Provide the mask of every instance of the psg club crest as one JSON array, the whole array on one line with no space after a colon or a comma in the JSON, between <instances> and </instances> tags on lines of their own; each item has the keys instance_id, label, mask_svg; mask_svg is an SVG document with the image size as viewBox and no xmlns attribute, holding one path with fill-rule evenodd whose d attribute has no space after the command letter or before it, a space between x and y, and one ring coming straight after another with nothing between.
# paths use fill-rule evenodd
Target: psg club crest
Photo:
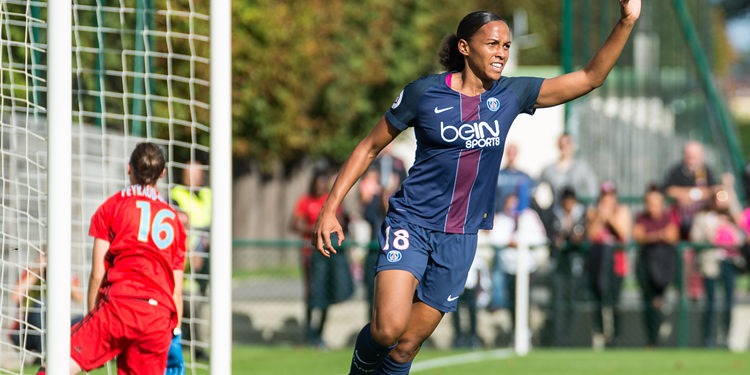
<instances>
[{"instance_id":1,"label":"psg club crest","mask_svg":"<svg viewBox=\"0 0 750 375\"><path fill-rule=\"evenodd\" d=\"M487 99L486 104L489 110L495 112L499 109L500 103L498 99L494 97L491 97Z\"/></svg>"},{"instance_id":2,"label":"psg club crest","mask_svg":"<svg viewBox=\"0 0 750 375\"><path fill-rule=\"evenodd\" d=\"M401 252L396 250L392 250L387 253L387 260L392 263L393 263L397 262L401 260L402 256Z\"/></svg>"}]
</instances>

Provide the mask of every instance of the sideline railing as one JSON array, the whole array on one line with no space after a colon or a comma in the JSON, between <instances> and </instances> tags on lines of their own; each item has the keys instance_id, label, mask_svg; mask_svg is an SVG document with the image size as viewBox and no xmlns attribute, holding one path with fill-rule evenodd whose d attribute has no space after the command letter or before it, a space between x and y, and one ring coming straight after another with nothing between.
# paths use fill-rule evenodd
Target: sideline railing
<instances>
[{"instance_id":1,"label":"sideline railing","mask_svg":"<svg viewBox=\"0 0 750 375\"><path fill-rule=\"evenodd\" d=\"M686 241L682 241L676 245L677 253L677 266L676 279L674 283L677 293L677 347L686 349L689 345L690 329L689 308L688 303L689 299L686 286L687 281L686 274L684 253L689 250L699 252L710 249L716 248L716 245ZM300 239L258 239L236 238L232 242L233 248L250 248L255 247L278 248L301 247L309 243ZM375 250L379 249L379 245L377 241L365 242L356 242L349 240L345 240L342 244L342 248L346 248L357 247L369 250ZM615 246L625 249L630 255L635 254L637 260L637 255L639 247L633 240L627 243L615 244ZM590 244L584 243L580 246L581 252L586 252Z\"/></svg>"}]
</instances>

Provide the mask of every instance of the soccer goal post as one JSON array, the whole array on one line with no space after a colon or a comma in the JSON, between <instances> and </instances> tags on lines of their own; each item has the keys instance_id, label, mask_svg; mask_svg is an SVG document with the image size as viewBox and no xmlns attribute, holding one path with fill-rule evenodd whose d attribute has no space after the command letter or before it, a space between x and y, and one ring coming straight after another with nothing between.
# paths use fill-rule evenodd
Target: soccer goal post
<instances>
[{"instance_id":1,"label":"soccer goal post","mask_svg":"<svg viewBox=\"0 0 750 375\"><path fill-rule=\"evenodd\" d=\"M54 1L8 0L0 2L0 167L1 194L0 259L3 263L0 282L0 374L27 374L45 361L50 374L66 373L70 356L70 322L85 315L92 240L88 235L89 219L101 202L128 184L127 160L135 144L144 140L158 144L167 154L167 174L157 187L164 198L178 204L173 195L179 188L197 196L199 191L210 187L209 213L200 226L195 219L187 226L189 239L184 298L183 337L187 374L200 372L231 373L231 349L231 1L225 0L206 2L191 0L137 0L118 2L95 0ZM185 181L196 163L205 185ZM108 373L115 373L114 366L108 365Z\"/></svg>"}]
</instances>

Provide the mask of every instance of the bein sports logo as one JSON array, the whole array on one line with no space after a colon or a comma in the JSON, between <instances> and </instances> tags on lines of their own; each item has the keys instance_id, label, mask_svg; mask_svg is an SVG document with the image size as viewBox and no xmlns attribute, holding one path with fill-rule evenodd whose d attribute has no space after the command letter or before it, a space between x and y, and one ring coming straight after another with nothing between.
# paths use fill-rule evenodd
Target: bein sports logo
<instances>
[{"instance_id":1,"label":"bein sports logo","mask_svg":"<svg viewBox=\"0 0 750 375\"><path fill-rule=\"evenodd\" d=\"M465 142L465 148L469 149L489 147L500 146L500 125L497 119L492 124L482 121L481 122L467 123L456 126L450 125L445 125L442 121L440 125L440 133L442 140L448 143L452 143L460 139Z\"/></svg>"},{"instance_id":2,"label":"bein sports logo","mask_svg":"<svg viewBox=\"0 0 750 375\"><path fill-rule=\"evenodd\" d=\"M388 261L392 263L398 262L402 259L402 255L400 251L396 250L390 250L386 255Z\"/></svg>"}]
</instances>

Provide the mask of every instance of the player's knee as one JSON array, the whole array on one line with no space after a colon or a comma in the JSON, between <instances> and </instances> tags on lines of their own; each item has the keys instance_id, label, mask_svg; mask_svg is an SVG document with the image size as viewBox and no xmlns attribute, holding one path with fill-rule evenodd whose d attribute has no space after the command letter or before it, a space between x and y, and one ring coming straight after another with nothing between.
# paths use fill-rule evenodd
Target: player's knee
<instances>
[{"instance_id":1,"label":"player's knee","mask_svg":"<svg viewBox=\"0 0 750 375\"><path fill-rule=\"evenodd\" d=\"M401 340L396 347L392 350L390 354L393 360L400 363L404 363L408 362L414 358L418 352L421 347L422 342L413 342L406 340Z\"/></svg>"},{"instance_id":2,"label":"player's knee","mask_svg":"<svg viewBox=\"0 0 750 375\"><path fill-rule=\"evenodd\" d=\"M391 324L372 324L371 330L372 330L373 339L378 343L382 345L391 345L399 341L399 339L405 331L405 325Z\"/></svg>"}]
</instances>

